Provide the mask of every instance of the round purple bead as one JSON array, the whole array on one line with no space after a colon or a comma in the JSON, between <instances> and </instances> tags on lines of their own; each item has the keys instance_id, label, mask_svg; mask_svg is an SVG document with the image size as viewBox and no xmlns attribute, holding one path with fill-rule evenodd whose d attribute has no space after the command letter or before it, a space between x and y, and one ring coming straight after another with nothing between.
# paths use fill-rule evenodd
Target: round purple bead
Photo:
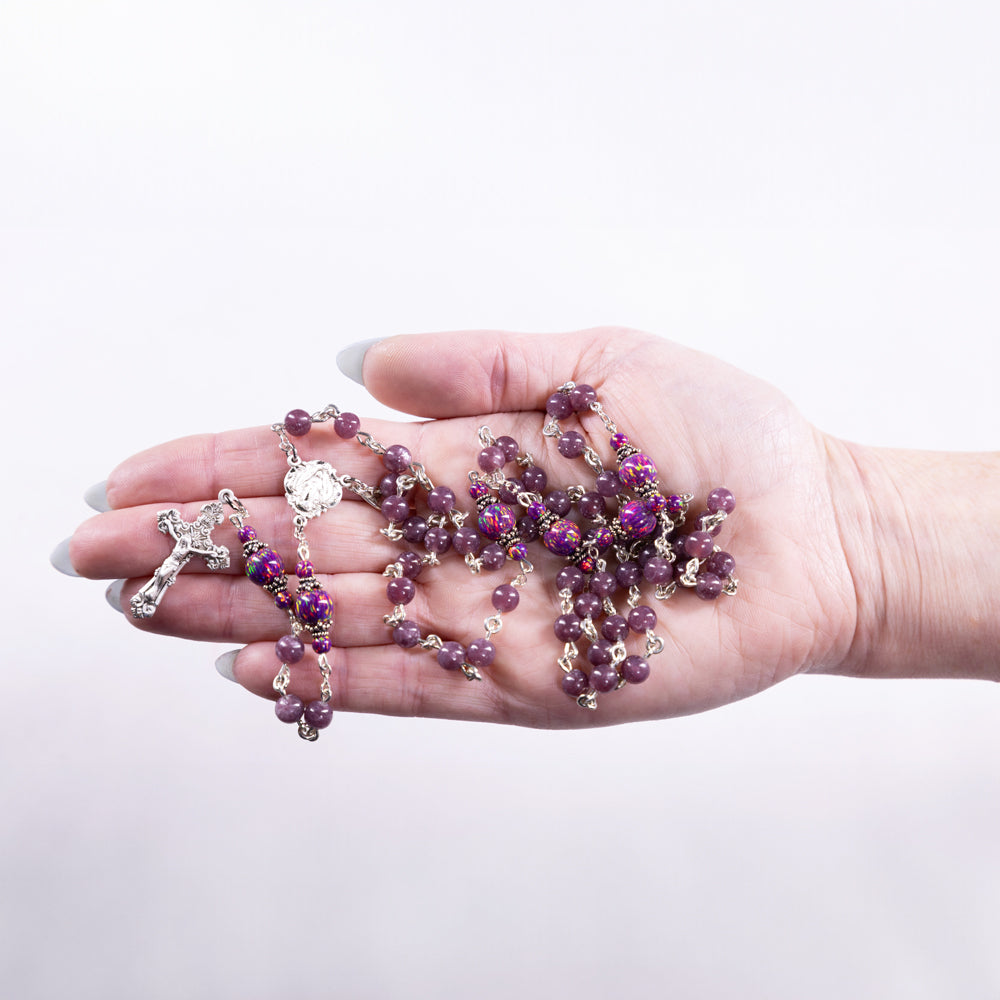
<instances>
[{"instance_id":1,"label":"round purple bead","mask_svg":"<svg viewBox=\"0 0 1000 1000\"><path fill-rule=\"evenodd\" d=\"M410 580L405 577L398 577L390 580L386 586L386 595L392 605L404 605L410 603L415 596L416 590L415 584Z\"/></svg>"},{"instance_id":2,"label":"round purple bead","mask_svg":"<svg viewBox=\"0 0 1000 1000\"><path fill-rule=\"evenodd\" d=\"M555 619L553 628L555 636L561 641L566 642L573 642L580 638L582 634L582 623L580 618L575 614L570 613L561 615Z\"/></svg>"},{"instance_id":3,"label":"round purple bead","mask_svg":"<svg viewBox=\"0 0 1000 1000\"><path fill-rule=\"evenodd\" d=\"M552 524L542 537L543 545L550 551L558 555L568 556L579 547L582 537L579 526L568 520L558 520Z\"/></svg>"},{"instance_id":4,"label":"round purple bead","mask_svg":"<svg viewBox=\"0 0 1000 1000\"><path fill-rule=\"evenodd\" d=\"M257 532L251 525L245 525L239 529L238 536L240 542L245 542L257 539Z\"/></svg>"},{"instance_id":5,"label":"round purple bead","mask_svg":"<svg viewBox=\"0 0 1000 1000\"><path fill-rule=\"evenodd\" d=\"M684 542L684 552L689 556L693 558L703 558L707 556L712 552L713 546L712 536L708 532L702 531L695 531L688 535Z\"/></svg>"},{"instance_id":6,"label":"round purple bead","mask_svg":"<svg viewBox=\"0 0 1000 1000\"><path fill-rule=\"evenodd\" d=\"M412 464L412 456L409 450L405 446L398 444L394 444L387 448L382 458L385 468L391 472L398 473L405 471Z\"/></svg>"},{"instance_id":7,"label":"round purple bead","mask_svg":"<svg viewBox=\"0 0 1000 1000\"><path fill-rule=\"evenodd\" d=\"M595 594L588 592L584 592L577 597L574 603L574 611L579 617L584 618L589 617L593 618L599 615L602 609L602 599Z\"/></svg>"},{"instance_id":8,"label":"round purple bead","mask_svg":"<svg viewBox=\"0 0 1000 1000\"><path fill-rule=\"evenodd\" d=\"M488 638L480 638L473 641L468 647L466 653L466 659L471 665L479 667L487 667L494 662L496 650L494 645Z\"/></svg>"},{"instance_id":9,"label":"round purple bead","mask_svg":"<svg viewBox=\"0 0 1000 1000\"><path fill-rule=\"evenodd\" d=\"M279 720L285 723L297 723L302 716L304 705L301 699L292 694L284 694L276 700L274 710L276 715Z\"/></svg>"},{"instance_id":10,"label":"round purple bead","mask_svg":"<svg viewBox=\"0 0 1000 1000\"><path fill-rule=\"evenodd\" d=\"M628 618L628 624L631 630L638 634L644 634L649 630L655 628L657 621L657 617L655 611L650 607L643 605L639 605L629 611Z\"/></svg>"},{"instance_id":11,"label":"round purple bead","mask_svg":"<svg viewBox=\"0 0 1000 1000\"><path fill-rule=\"evenodd\" d=\"M622 675L627 682L633 684L638 684L644 682L648 677L650 673L650 666L647 660L637 655L630 655L624 660L621 666Z\"/></svg>"},{"instance_id":12,"label":"round purple bead","mask_svg":"<svg viewBox=\"0 0 1000 1000\"><path fill-rule=\"evenodd\" d=\"M334 425L335 432L340 438L347 439L356 435L360 429L361 423L359 417L355 414L351 412L342 412L335 418Z\"/></svg>"},{"instance_id":13,"label":"round purple bead","mask_svg":"<svg viewBox=\"0 0 1000 1000\"><path fill-rule=\"evenodd\" d=\"M720 577L726 577L732 574L736 566L735 560L731 554L721 550L708 555L704 569Z\"/></svg>"},{"instance_id":14,"label":"round purple bead","mask_svg":"<svg viewBox=\"0 0 1000 1000\"><path fill-rule=\"evenodd\" d=\"M586 583L586 578L584 573L576 566L568 565L559 570L556 579L557 590L561 591L565 589L569 590L575 595L581 593Z\"/></svg>"},{"instance_id":15,"label":"round purple bead","mask_svg":"<svg viewBox=\"0 0 1000 1000\"><path fill-rule=\"evenodd\" d=\"M452 544L451 535L444 526L436 526L428 529L424 537L423 542L425 549L429 552L440 554L448 551Z\"/></svg>"},{"instance_id":16,"label":"round purple bead","mask_svg":"<svg viewBox=\"0 0 1000 1000\"><path fill-rule=\"evenodd\" d=\"M569 392L569 399L571 406L574 411L580 411L586 409L597 400L597 394L593 387L587 384L578 384Z\"/></svg>"},{"instance_id":17,"label":"round purple bead","mask_svg":"<svg viewBox=\"0 0 1000 1000\"><path fill-rule=\"evenodd\" d=\"M496 542L491 542L482 551L480 555L480 559L484 568L488 570L495 570L500 568L505 564L507 556L503 549Z\"/></svg>"},{"instance_id":18,"label":"round purple bead","mask_svg":"<svg viewBox=\"0 0 1000 1000\"><path fill-rule=\"evenodd\" d=\"M396 559L396 563L400 565L404 577L413 580L417 579L423 569L424 564L422 558L417 553L410 551L406 551L401 553Z\"/></svg>"},{"instance_id":19,"label":"round purple bead","mask_svg":"<svg viewBox=\"0 0 1000 1000\"><path fill-rule=\"evenodd\" d=\"M643 576L645 580L656 585L662 585L670 582L673 576L673 565L666 559L659 556L655 556L647 560L643 568Z\"/></svg>"},{"instance_id":20,"label":"round purple bead","mask_svg":"<svg viewBox=\"0 0 1000 1000\"><path fill-rule=\"evenodd\" d=\"M607 506L605 499L601 494L595 491L591 491L583 494L577 505L581 515L586 518L591 519L596 519L603 516L606 512Z\"/></svg>"},{"instance_id":21,"label":"round purple bead","mask_svg":"<svg viewBox=\"0 0 1000 1000\"><path fill-rule=\"evenodd\" d=\"M284 427L288 434L295 437L301 437L308 433L312 424L311 416L307 411L300 409L293 409L287 413L284 419Z\"/></svg>"},{"instance_id":22,"label":"round purple bead","mask_svg":"<svg viewBox=\"0 0 1000 1000\"><path fill-rule=\"evenodd\" d=\"M275 645L275 652L277 657L281 662L289 664L297 663L303 658L305 651L305 646L294 634L287 634L279 639Z\"/></svg>"},{"instance_id":23,"label":"round purple bead","mask_svg":"<svg viewBox=\"0 0 1000 1000\"><path fill-rule=\"evenodd\" d=\"M696 592L697 596L705 600L713 600L719 597L722 592L723 586L723 582L718 576L713 573L701 573L696 578Z\"/></svg>"},{"instance_id":24,"label":"round purple bead","mask_svg":"<svg viewBox=\"0 0 1000 1000\"><path fill-rule=\"evenodd\" d=\"M590 590L594 593L603 598L611 595L619 587L614 575L606 571L599 571L592 574L590 581Z\"/></svg>"},{"instance_id":25,"label":"round purple bead","mask_svg":"<svg viewBox=\"0 0 1000 1000\"><path fill-rule=\"evenodd\" d=\"M601 625L601 635L606 639L613 642L618 642L623 640L629 635L629 626L627 621L622 615L610 615L604 619Z\"/></svg>"},{"instance_id":26,"label":"round purple bead","mask_svg":"<svg viewBox=\"0 0 1000 1000\"><path fill-rule=\"evenodd\" d=\"M518 534L523 541L528 542L534 541L538 538L539 532L539 527L536 521L529 517L523 517L518 520L517 525Z\"/></svg>"},{"instance_id":27,"label":"round purple bead","mask_svg":"<svg viewBox=\"0 0 1000 1000\"><path fill-rule=\"evenodd\" d=\"M630 456L621 463L618 473L621 482L631 489L635 489L656 479L657 471L655 465L649 457L641 452Z\"/></svg>"},{"instance_id":28,"label":"round purple bead","mask_svg":"<svg viewBox=\"0 0 1000 1000\"><path fill-rule=\"evenodd\" d=\"M545 499L545 506L550 512L555 514L559 517L565 516L571 508L572 504L569 494L561 490L554 490Z\"/></svg>"},{"instance_id":29,"label":"round purple bead","mask_svg":"<svg viewBox=\"0 0 1000 1000\"><path fill-rule=\"evenodd\" d=\"M568 393L557 392L549 396L546 402L546 413L551 417L558 419L563 419L571 415L573 409Z\"/></svg>"},{"instance_id":30,"label":"round purple bead","mask_svg":"<svg viewBox=\"0 0 1000 1000\"><path fill-rule=\"evenodd\" d=\"M483 472L490 473L497 471L505 464L505 457L503 449L495 445L491 445L484 448L480 451L477 459L477 463L479 467Z\"/></svg>"},{"instance_id":31,"label":"round purple bead","mask_svg":"<svg viewBox=\"0 0 1000 1000\"><path fill-rule=\"evenodd\" d=\"M609 438L611 446L616 452L623 447L630 443L627 435L618 431Z\"/></svg>"},{"instance_id":32,"label":"round purple bead","mask_svg":"<svg viewBox=\"0 0 1000 1000\"><path fill-rule=\"evenodd\" d=\"M483 509L479 514L478 521L479 530L485 537L495 540L513 529L516 525L516 515L513 509L508 505L499 503L493 503Z\"/></svg>"},{"instance_id":33,"label":"round purple bead","mask_svg":"<svg viewBox=\"0 0 1000 1000\"><path fill-rule=\"evenodd\" d=\"M402 648L413 648L420 642L421 636L420 628L417 622L408 619L404 619L393 629L392 636L393 641Z\"/></svg>"},{"instance_id":34,"label":"round purple bead","mask_svg":"<svg viewBox=\"0 0 1000 1000\"><path fill-rule=\"evenodd\" d=\"M306 705L304 715L306 723L316 729L323 729L329 726L332 721L333 715L333 710L329 703L319 700L315 700Z\"/></svg>"},{"instance_id":35,"label":"round purple bead","mask_svg":"<svg viewBox=\"0 0 1000 1000\"><path fill-rule=\"evenodd\" d=\"M332 620L333 610L333 602L331 597L324 589L296 593L294 601L295 616L307 627L314 627L327 625Z\"/></svg>"},{"instance_id":36,"label":"round purple bead","mask_svg":"<svg viewBox=\"0 0 1000 1000\"><path fill-rule=\"evenodd\" d=\"M547 473L541 468L537 466L529 466L521 475L522 482L526 491L534 493L542 493L546 487L548 480Z\"/></svg>"},{"instance_id":37,"label":"round purple bead","mask_svg":"<svg viewBox=\"0 0 1000 1000\"><path fill-rule=\"evenodd\" d=\"M735 509L735 498L731 491L723 487L718 487L710 492L707 498L706 504L707 508L710 512L715 513L721 510L730 513Z\"/></svg>"},{"instance_id":38,"label":"round purple bead","mask_svg":"<svg viewBox=\"0 0 1000 1000\"><path fill-rule=\"evenodd\" d=\"M497 611L504 612L509 612L515 609L519 603L519 594L517 589L509 584L503 584L494 589L491 598L492 604Z\"/></svg>"},{"instance_id":39,"label":"round purple bead","mask_svg":"<svg viewBox=\"0 0 1000 1000\"><path fill-rule=\"evenodd\" d=\"M643 501L633 500L623 506L620 511L618 519L622 531L628 539L634 540L643 538L651 534L657 526L657 522L655 516L646 510Z\"/></svg>"},{"instance_id":40,"label":"round purple bead","mask_svg":"<svg viewBox=\"0 0 1000 1000\"><path fill-rule=\"evenodd\" d=\"M524 492L523 485L520 480L512 479L508 479L503 482L498 490L498 496L501 501L508 504L517 504L520 494Z\"/></svg>"},{"instance_id":41,"label":"round purple bead","mask_svg":"<svg viewBox=\"0 0 1000 1000\"><path fill-rule=\"evenodd\" d=\"M586 445L583 435L576 431L567 431L560 436L557 446L558 450L562 456L570 459L580 457L584 452Z\"/></svg>"},{"instance_id":42,"label":"round purple bead","mask_svg":"<svg viewBox=\"0 0 1000 1000\"><path fill-rule=\"evenodd\" d=\"M505 458L505 462L512 462L517 458L519 451L519 445L515 439L507 435L504 435L497 438L495 442L496 446L502 449Z\"/></svg>"},{"instance_id":43,"label":"round purple bead","mask_svg":"<svg viewBox=\"0 0 1000 1000\"><path fill-rule=\"evenodd\" d=\"M622 484L616 473L611 471L606 471L601 473L596 477L595 484L595 489L602 497L609 498L613 497L622 491Z\"/></svg>"},{"instance_id":44,"label":"round purple bead","mask_svg":"<svg viewBox=\"0 0 1000 1000\"><path fill-rule=\"evenodd\" d=\"M568 695L575 698L584 693L589 688L589 682L586 674L580 668L574 668L564 674L561 680L561 686L563 691Z\"/></svg>"},{"instance_id":45,"label":"round purple bead","mask_svg":"<svg viewBox=\"0 0 1000 1000\"><path fill-rule=\"evenodd\" d=\"M456 670L460 668L465 661L465 650L463 646L457 642L453 641L446 641L438 651L436 659L438 663L443 669L450 670Z\"/></svg>"},{"instance_id":46,"label":"round purple bead","mask_svg":"<svg viewBox=\"0 0 1000 1000\"><path fill-rule=\"evenodd\" d=\"M615 571L615 577L618 583L622 588L626 589L638 583L642 578L642 571L638 563L632 561L628 561L618 565Z\"/></svg>"},{"instance_id":47,"label":"round purple bead","mask_svg":"<svg viewBox=\"0 0 1000 1000\"><path fill-rule=\"evenodd\" d=\"M281 578L284 574L283 563L279 555L272 550L264 548L252 553L246 560L245 572L247 577L260 586L264 586Z\"/></svg>"},{"instance_id":48,"label":"round purple bead","mask_svg":"<svg viewBox=\"0 0 1000 1000\"><path fill-rule=\"evenodd\" d=\"M597 692L609 692L614 690L618 686L619 678L616 668L609 663L596 665L590 675L590 684Z\"/></svg>"},{"instance_id":49,"label":"round purple bead","mask_svg":"<svg viewBox=\"0 0 1000 1000\"><path fill-rule=\"evenodd\" d=\"M389 495L382 501L380 509L383 515L389 522L399 524L403 522L409 517L411 512L409 503L404 496L393 495Z\"/></svg>"},{"instance_id":50,"label":"round purple bead","mask_svg":"<svg viewBox=\"0 0 1000 1000\"><path fill-rule=\"evenodd\" d=\"M610 664L612 657L612 649L613 643L605 638L600 638L591 643L587 650L587 658L592 665L597 665Z\"/></svg>"},{"instance_id":51,"label":"round purple bead","mask_svg":"<svg viewBox=\"0 0 1000 1000\"><path fill-rule=\"evenodd\" d=\"M462 555L475 553L478 549L480 544L480 535L475 529L470 526L466 525L456 530L452 538L452 543L455 551Z\"/></svg>"},{"instance_id":52,"label":"round purple bead","mask_svg":"<svg viewBox=\"0 0 1000 1000\"><path fill-rule=\"evenodd\" d=\"M428 523L424 518L417 515L409 516L403 523L402 528L403 536L406 541L416 544L422 542L428 529Z\"/></svg>"},{"instance_id":53,"label":"round purple bead","mask_svg":"<svg viewBox=\"0 0 1000 1000\"><path fill-rule=\"evenodd\" d=\"M456 500L455 494L448 486L436 486L427 494L427 502L429 509L437 513L447 514L454 508Z\"/></svg>"}]
</instances>

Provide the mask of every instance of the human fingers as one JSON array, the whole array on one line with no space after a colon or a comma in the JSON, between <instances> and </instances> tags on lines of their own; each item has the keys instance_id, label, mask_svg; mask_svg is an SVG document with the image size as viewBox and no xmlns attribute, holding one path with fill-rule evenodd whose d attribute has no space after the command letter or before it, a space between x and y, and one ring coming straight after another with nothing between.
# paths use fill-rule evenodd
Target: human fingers
<instances>
[{"instance_id":1,"label":"human fingers","mask_svg":"<svg viewBox=\"0 0 1000 1000\"><path fill-rule=\"evenodd\" d=\"M546 398L565 381L576 380L599 386L608 375L645 345L666 343L646 334L615 328L599 328L569 333L532 335L495 331L469 331L399 336L376 342L364 353L363 384L377 399L404 412L436 418L515 411L543 410Z\"/></svg>"}]
</instances>

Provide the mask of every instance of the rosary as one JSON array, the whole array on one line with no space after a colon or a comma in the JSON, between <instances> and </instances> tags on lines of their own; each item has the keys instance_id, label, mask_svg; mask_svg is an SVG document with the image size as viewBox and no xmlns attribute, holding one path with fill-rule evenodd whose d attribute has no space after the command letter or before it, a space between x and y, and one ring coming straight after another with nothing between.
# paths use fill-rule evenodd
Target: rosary
<instances>
[{"instance_id":1,"label":"rosary","mask_svg":"<svg viewBox=\"0 0 1000 1000\"><path fill-rule=\"evenodd\" d=\"M594 478L591 490L579 485L550 489L547 472L509 436L494 437L488 426L480 427L477 468L468 473L467 493L476 510L471 516L458 509L454 490L434 483L404 445L384 446L361 429L359 417L330 405L314 414L294 409L272 427L289 467L283 482L297 548L294 592L281 557L248 522L249 512L232 490L224 489L189 523L174 508L157 514L157 528L175 541L174 548L148 582L130 600L131 613L138 619L151 617L182 568L197 555L213 570L229 567L229 549L212 541L212 530L224 521L226 508L241 545L246 576L289 615L289 632L276 642L275 713L280 721L296 725L301 738L314 742L332 720L329 654L335 602L316 577L306 536L307 523L335 507L348 489L378 511L385 523L378 530L400 550L384 571L389 612L382 618L397 647L432 654L440 667L479 681L497 656L494 640L534 571L528 547L536 543L565 561L554 578L561 610L553 625L562 690L582 708L596 710L598 696L648 679L651 658L664 650L655 609L643 601L640 583L651 584L657 602L667 601L681 587L707 601L736 594L735 559L714 543L724 521L736 506L732 492L722 487L711 490L700 513L693 510L694 496L663 491L655 464L609 419L592 386L567 382L547 399L543 433L566 459L581 459ZM512 563L514 576L494 587L482 637L464 645L428 632L406 614L421 575L452 552L461 557L472 574L496 572ZM339 438L353 439L380 457L386 473L374 486L338 472L325 460L303 460L293 440L305 437L313 424L331 420ZM586 411L599 416L615 455L615 469L606 469L580 429L563 430L561 422ZM315 653L319 672L319 697L307 703L288 691L293 669L304 670L307 645Z\"/></svg>"}]
</instances>

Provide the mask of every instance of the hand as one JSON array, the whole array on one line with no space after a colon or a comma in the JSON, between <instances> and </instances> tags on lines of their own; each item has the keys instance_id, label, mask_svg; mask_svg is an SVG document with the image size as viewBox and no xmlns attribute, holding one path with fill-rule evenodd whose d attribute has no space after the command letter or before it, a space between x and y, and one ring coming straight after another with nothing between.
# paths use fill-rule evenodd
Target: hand
<instances>
[{"instance_id":1,"label":"hand","mask_svg":"<svg viewBox=\"0 0 1000 1000\"><path fill-rule=\"evenodd\" d=\"M382 617L391 610L382 573L399 549L378 533L385 519L356 497L308 524L312 560L336 603L331 664L334 709L480 720L543 727L591 726L698 712L745 697L803 670L839 670L851 648L857 622L856 591L831 496L831 441L804 420L777 390L706 355L634 331L604 328L557 336L466 333L391 338L374 345L365 356L365 385L376 398L399 410L434 419L423 423L361 423L382 444L404 443L437 484L451 485L464 509L472 509L463 489L478 452L477 429L487 423L495 435L510 434L550 472L550 486L593 481L583 462L563 460L541 432L546 397L567 380L592 384L609 416L656 462L665 491L694 493L696 507L716 485L731 488L738 502L717 541L737 559L738 595L705 602L683 589L664 604L651 599L665 647L646 682L600 696L596 713L582 709L560 689L562 644L553 636L552 621L560 612L553 580L563 561L533 544L534 571L496 638L497 658L478 684L439 667L431 654L395 647ZM269 427L177 440L128 459L108 478L110 511L80 526L70 545L76 572L96 578L128 578L122 606L167 555L155 516L165 506L177 506L188 521L226 486L245 503L258 534L294 565L291 519L281 485L287 466ZM229 573L208 573L200 559L186 567L153 619L132 623L143 629L194 639L245 644L232 669L239 683L262 697L273 697L274 641L288 630L287 616L240 573L239 545L227 524L214 537L235 549ZM501 571L472 576L458 556L423 571L407 613L427 631L465 644L482 635L493 589L517 571L511 562ZM340 440L329 423L317 425L297 444L303 458L323 457L342 472L376 484L384 471L378 458L353 440ZM587 412L581 423L606 466L615 467L599 417ZM313 667L293 670L292 691L307 700L317 696L318 671Z\"/></svg>"}]
</instances>

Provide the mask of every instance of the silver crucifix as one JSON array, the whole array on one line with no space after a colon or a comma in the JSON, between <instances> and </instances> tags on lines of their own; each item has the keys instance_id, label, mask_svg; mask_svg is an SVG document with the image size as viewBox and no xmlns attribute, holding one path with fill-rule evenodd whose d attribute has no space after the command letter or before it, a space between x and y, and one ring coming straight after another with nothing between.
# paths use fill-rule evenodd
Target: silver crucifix
<instances>
[{"instance_id":1,"label":"silver crucifix","mask_svg":"<svg viewBox=\"0 0 1000 1000\"><path fill-rule=\"evenodd\" d=\"M175 581L180 571L195 555L205 559L208 568L214 570L229 567L229 550L224 546L213 543L210 532L224 520L223 504L217 500L203 505L200 515L192 522L185 522L177 509L171 509L159 512L157 516L157 528L175 540L174 548L155 572L152 578L131 598L130 606L133 617L143 619L151 617L159 605L166 591Z\"/></svg>"}]
</instances>

